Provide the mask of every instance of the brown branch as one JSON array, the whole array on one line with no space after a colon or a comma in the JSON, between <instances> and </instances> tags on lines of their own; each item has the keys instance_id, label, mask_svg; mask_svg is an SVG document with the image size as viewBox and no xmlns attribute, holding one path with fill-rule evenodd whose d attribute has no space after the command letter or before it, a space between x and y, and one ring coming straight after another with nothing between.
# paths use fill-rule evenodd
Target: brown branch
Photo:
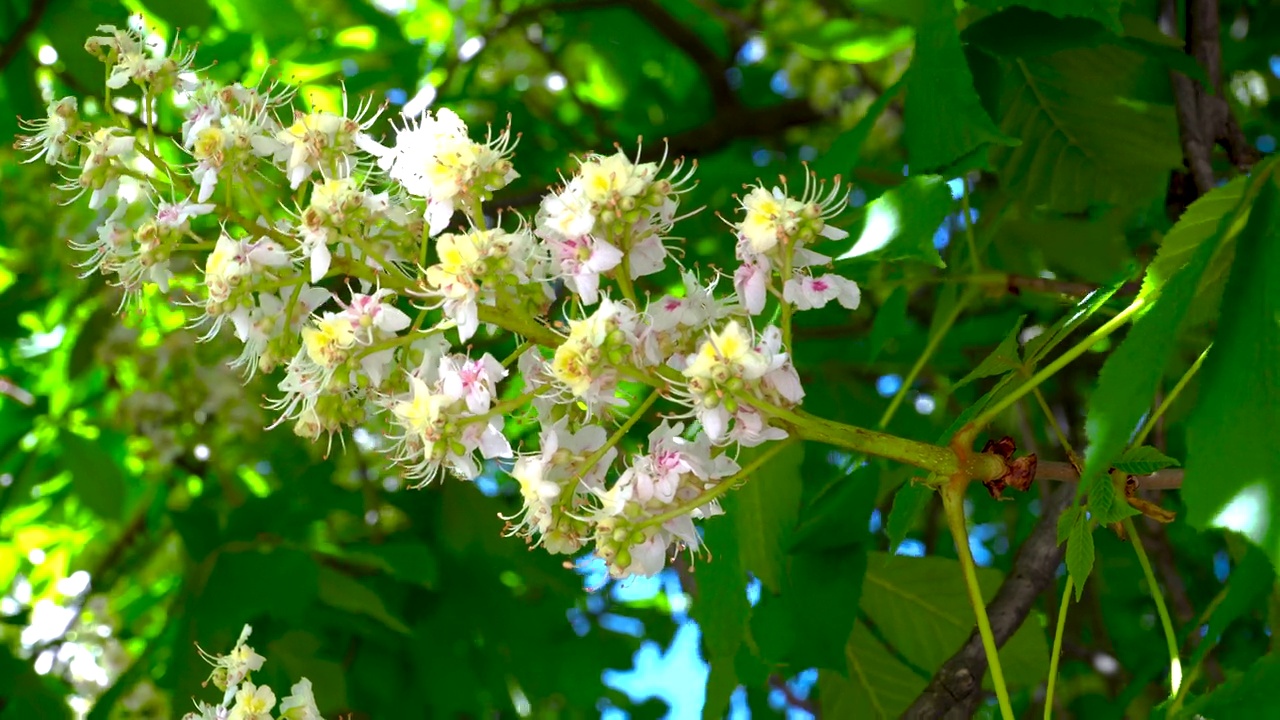
<instances>
[{"instance_id":1,"label":"brown branch","mask_svg":"<svg viewBox=\"0 0 1280 720\"><path fill-rule=\"evenodd\" d=\"M1210 84L1207 89L1184 75L1174 72L1172 77L1179 128L1185 159L1197 193L1203 196L1217 185L1212 164L1212 155L1215 144L1224 148L1233 164L1245 171L1258 158L1232 113L1223 92L1219 5L1217 0L1186 0L1185 18L1186 26L1185 52L1196 60L1206 71ZM1172 18L1174 2L1167 2L1164 11L1165 17Z\"/></svg>"},{"instance_id":2,"label":"brown branch","mask_svg":"<svg viewBox=\"0 0 1280 720\"><path fill-rule=\"evenodd\" d=\"M784 698L785 703L788 707L803 710L807 712L815 717L819 717L819 709L814 703L807 699L797 696L783 677L777 674L771 674L768 679L769 686L781 692Z\"/></svg>"},{"instance_id":3,"label":"brown branch","mask_svg":"<svg viewBox=\"0 0 1280 720\"><path fill-rule=\"evenodd\" d=\"M1074 487L1067 486L1057 490L1043 506L1042 515L1031 534L1022 545L1008 575L987 608L997 646L1002 646L1023 623L1039 595L1052 583L1064 551L1057 543L1056 528L1058 517L1074 496ZM988 667L988 661L976 627L964 645L938 669L930 683L902 717L912 719L969 718L982 698L981 681Z\"/></svg>"},{"instance_id":4,"label":"brown branch","mask_svg":"<svg viewBox=\"0 0 1280 720\"><path fill-rule=\"evenodd\" d=\"M1139 489L1160 489L1164 490L1180 488L1183 482L1184 470L1177 468L1171 468L1158 471L1149 475L1133 477L1138 484ZM1079 482L1079 475L1071 464L1066 462L1040 461L1037 465L1035 478L1041 480L1067 482Z\"/></svg>"},{"instance_id":5,"label":"brown branch","mask_svg":"<svg viewBox=\"0 0 1280 720\"><path fill-rule=\"evenodd\" d=\"M0 43L0 72L5 69L25 45L25 41L37 27L48 5L48 0L32 0L29 14L17 27L9 38Z\"/></svg>"}]
</instances>

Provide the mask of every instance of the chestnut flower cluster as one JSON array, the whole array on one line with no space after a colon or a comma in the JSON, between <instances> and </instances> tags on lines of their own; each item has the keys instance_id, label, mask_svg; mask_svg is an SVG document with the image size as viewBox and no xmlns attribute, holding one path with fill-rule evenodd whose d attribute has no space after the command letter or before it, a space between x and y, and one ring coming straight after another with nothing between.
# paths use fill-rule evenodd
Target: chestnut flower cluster
<instances>
[{"instance_id":1,"label":"chestnut flower cluster","mask_svg":"<svg viewBox=\"0 0 1280 720\"><path fill-rule=\"evenodd\" d=\"M135 305L151 285L189 306L204 340L233 335L241 345L230 367L275 383L265 407L299 436L328 443L358 428L368 432L407 479L423 484L445 474L466 480L503 472L517 483L523 507L508 516L508 533L558 555L593 548L616 578L657 573L674 551L702 547L694 521L721 513L717 498L746 478L737 450L787 438L785 420L806 394L790 358L791 313L829 304L858 308L858 285L842 276L817 271L830 259L812 248L847 235L829 223L845 206L845 189L807 176L798 197L786 187L749 186L732 227L739 266L729 277L680 265L680 243L673 233L694 180L694 163L643 160L623 153L584 155L571 175L546 195L533 219L485 215L484 204L518 176L512 158L518 137L491 128L479 142L459 116L445 108L395 122L389 141L370 132L381 111L361 102L351 109L300 108L288 87L223 85L201 77L188 52L156 56L137 31L103 27L86 47L106 64L110 89L140 89L147 111L138 116L81 117L75 98L56 99L17 147L63 170L67 188L104 212L94 241L79 244L86 272L101 272ZM246 680L261 658L242 645L215 662L225 701L197 717L269 717L274 696ZM679 283L666 294L650 294L636 282L671 269L678 265ZM166 135L152 126L160 102L182 114L181 127ZM536 427L523 447L513 447L506 433L513 421ZM515 336L519 349L504 360L471 347L493 348ZM629 432L640 423L651 432L637 447ZM756 320L774 302L776 323Z\"/></svg>"},{"instance_id":2,"label":"chestnut flower cluster","mask_svg":"<svg viewBox=\"0 0 1280 720\"><path fill-rule=\"evenodd\" d=\"M266 659L247 644L253 629L246 624L232 650L227 655L212 655L201 650L201 655L214 667L208 682L224 692L220 702L213 704L196 701L196 711L183 715L183 720L323 720L315 702L311 681L304 677L292 686L290 695L280 700L277 708L277 698L270 686L254 684L250 674L261 669Z\"/></svg>"}]
</instances>

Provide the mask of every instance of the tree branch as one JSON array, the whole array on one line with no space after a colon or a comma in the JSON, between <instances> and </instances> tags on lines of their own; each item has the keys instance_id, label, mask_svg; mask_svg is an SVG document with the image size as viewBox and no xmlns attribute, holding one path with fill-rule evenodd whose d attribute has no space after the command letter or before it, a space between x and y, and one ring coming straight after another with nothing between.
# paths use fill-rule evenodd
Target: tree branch
<instances>
[{"instance_id":1,"label":"tree branch","mask_svg":"<svg viewBox=\"0 0 1280 720\"><path fill-rule=\"evenodd\" d=\"M1059 515L1069 505L1076 488L1068 486L1058 489L1044 505L1041 518L1019 551L1010 573L987 608L994 637L998 646L1002 646L1022 624L1037 598L1053 580L1055 572L1062 559L1063 549L1057 544L1056 527ZM989 666L976 628L961 648L941 666L923 692L904 714L904 718L931 720L938 718L969 718L982 697L981 680Z\"/></svg>"},{"instance_id":2,"label":"tree branch","mask_svg":"<svg viewBox=\"0 0 1280 720\"><path fill-rule=\"evenodd\" d=\"M26 40L38 25L48 5L48 0L32 0L29 14L15 29L12 35L0 44L0 71L4 70L23 48Z\"/></svg>"},{"instance_id":3,"label":"tree branch","mask_svg":"<svg viewBox=\"0 0 1280 720\"><path fill-rule=\"evenodd\" d=\"M1169 468L1144 476L1134 476L1140 489L1180 489L1183 480L1184 472L1181 468ZM1037 465L1035 478L1041 480L1068 482L1079 482L1079 475L1071 464L1066 462L1040 461Z\"/></svg>"},{"instance_id":4,"label":"tree branch","mask_svg":"<svg viewBox=\"0 0 1280 720\"><path fill-rule=\"evenodd\" d=\"M1206 89L1184 75L1172 73L1177 115L1185 159L1198 194L1203 195L1216 186L1212 163L1212 154L1215 144L1221 145L1227 152L1231 161L1243 171L1251 166L1257 157L1233 115L1223 93L1219 6L1217 0L1186 0L1185 20L1186 24L1185 52L1196 60L1206 72L1211 85ZM1174 2L1167 2L1164 11L1166 16L1172 18Z\"/></svg>"}]
</instances>

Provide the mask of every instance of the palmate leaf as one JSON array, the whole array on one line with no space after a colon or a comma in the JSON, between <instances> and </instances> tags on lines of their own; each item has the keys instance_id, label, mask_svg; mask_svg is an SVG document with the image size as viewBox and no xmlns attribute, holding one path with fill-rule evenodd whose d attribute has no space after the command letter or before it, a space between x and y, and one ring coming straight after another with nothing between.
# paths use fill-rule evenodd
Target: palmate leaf
<instances>
[{"instance_id":1,"label":"palmate leaf","mask_svg":"<svg viewBox=\"0 0 1280 720\"><path fill-rule=\"evenodd\" d=\"M1070 525L1067 532L1066 564L1075 588L1075 597L1077 602L1081 599L1085 583L1093 568L1095 555L1092 531L1088 517L1081 507L1073 508ZM1058 531L1059 537L1063 536L1064 526L1060 520Z\"/></svg>"},{"instance_id":2,"label":"palmate leaf","mask_svg":"<svg viewBox=\"0 0 1280 720\"><path fill-rule=\"evenodd\" d=\"M1169 171L1183 165L1174 108L1145 99L1143 56L1114 44L1094 48L1071 49L1045 56L1004 62L1000 97L1001 131L1022 141L1017 148L996 150L993 156L1003 187L1035 205L1044 205L1061 212L1080 212L1096 205L1125 205L1161 192Z\"/></svg>"},{"instance_id":3,"label":"palmate leaf","mask_svg":"<svg viewBox=\"0 0 1280 720\"><path fill-rule=\"evenodd\" d=\"M1117 34L1123 30L1120 15L1124 0L973 0L972 4L988 10L996 10L1016 6L1044 12L1059 18L1084 18L1096 21Z\"/></svg>"},{"instance_id":4,"label":"palmate leaf","mask_svg":"<svg viewBox=\"0 0 1280 720\"><path fill-rule=\"evenodd\" d=\"M1143 281L1143 292L1148 293L1165 282L1187 262L1198 247L1214 235L1222 218L1233 210L1240 202L1247 186L1248 178L1241 176L1195 200L1164 238L1159 251L1149 267ZM1223 290L1235 251L1235 235L1230 233L1224 239L1222 249L1213 256L1201 279L1192 303L1188 321L1196 324L1213 319L1221 303ZM1236 222L1243 226L1248 214L1247 207Z\"/></svg>"},{"instance_id":5,"label":"palmate leaf","mask_svg":"<svg viewBox=\"0 0 1280 720\"><path fill-rule=\"evenodd\" d=\"M1155 448L1150 446L1142 446L1129 449L1113 464L1114 468L1130 475L1146 475L1168 467L1178 466L1178 461L1165 455Z\"/></svg>"},{"instance_id":6,"label":"palmate leaf","mask_svg":"<svg viewBox=\"0 0 1280 720\"><path fill-rule=\"evenodd\" d=\"M958 561L936 557L912 558L871 552L862 589L860 610L878 631L878 638L860 620L855 626L846 649L849 662L846 678L832 673L822 673L820 683L824 717L898 717L928 682L926 675L935 671L970 636L975 624ZM1036 685L1047 671L1049 650L1043 633L1032 624L1024 624L999 652L1008 683L1017 687ZM978 577L984 599L990 601L1002 581L1001 572L979 567Z\"/></svg>"},{"instance_id":7,"label":"palmate leaf","mask_svg":"<svg viewBox=\"0 0 1280 720\"><path fill-rule=\"evenodd\" d=\"M927 681L887 650L862 621L854 625L846 650L848 665L848 678L832 671L821 671L819 678L819 694L823 716L835 718L886 718L899 716L926 686Z\"/></svg>"},{"instance_id":8,"label":"palmate leaf","mask_svg":"<svg viewBox=\"0 0 1280 720\"><path fill-rule=\"evenodd\" d=\"M1018 335L1027 316L1023 315L1016 321L1015 325L998 346L967 375L956 384L957 388L983 377L1002 374L1019 369L1022 365L1019 355Z\"/></svg>"},{"instance_id":9,"label":"palmate leaf","mask_svg":"<svg viewBox=\"0 0 1280 720\"><path fill-rule=\"evenodd\" d=\"M914 558L872 552L863 584L860 607L894 648L913 664L932 672L954 653L976 626L958 561L939 557ZM1024 624L1000 651L1008 682L1014 686L1034 685L1042 680L1048 667L1048 647L1043 633L1036 626ZM978 577L984 599L990 602L1003 578L1003 574L991 568L978 568Z\"/></svg>"},{"instance_id":10,"label":"palmate leaf","mask_svg":"<svg viewBox=\"0 0 1280 720\"><path fill-rule=\"evenodd\" d=\"M1247 225L1238 238L1239 245L1225 292L1221 317L1213 346L1205 361L1198 404L1188 423L1186 475L1182 491L1188 507L1187 518L1192 527L1224 526L1241 531L1269 554L1273 562L1280 561L1280 529L1274 521L1280 501L1280 455L1276 448L1275 428L1280 426L1280 193L1272 166L1255 170L1253 180L1261 185Z\"/></svg>"},{"instance_id":11,"label":"palmate leaf","mask_svg":"<svg viewBox=\"0 0 1280 720\"><path fill-rule=\"evenodd\" d=\"M982 105L974 85L973 75L966 61L956 25L955 5L949 0L930 0L929 7L918 29L915 54L907 75L907 98L904 108L905 132L909 163L913 172L929 172L943 168L989 144L1015 144L995 124Z\"/></svg>"},{"instance_id":12,"label":"palmate leaf","mask_svg":"<svg viewBox=\"0 0 1280 720\"><path fill-rule=\"evenodd\" d=\"M1230 230L1229 223L1242 211L1238 210L1221 221L1213 240L1201 244L1190 258L1154 296L1145 298L1152 306L1136 322L1126 337L1104 363L1096 390L1089 399L1085 425L1091 445L1087 449L1080 487L1091 492L1090 505L1098 522L1107 523L1123 518L1130 507L1117 498L1107 472L1123 451L1141 419L1147 412L1201 279Z\"/></svg>"}]
</instances>

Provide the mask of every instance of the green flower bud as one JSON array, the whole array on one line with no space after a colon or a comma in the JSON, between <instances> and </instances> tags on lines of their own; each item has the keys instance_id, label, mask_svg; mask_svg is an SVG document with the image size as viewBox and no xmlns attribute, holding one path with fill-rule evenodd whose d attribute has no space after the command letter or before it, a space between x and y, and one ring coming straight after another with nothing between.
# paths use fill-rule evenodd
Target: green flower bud
<instances>
[{"instance_id":1,"label":"green flower bud","mask_svg":"<svg viewBox=\"0 0 1280 720\"><path fill-rule=\"evenodd\" d=\"M627 567L629 567L632 561L629 549L620 549L615 557L615 564L620 571L625 571Z\"/></svg>"}]
</instances>

